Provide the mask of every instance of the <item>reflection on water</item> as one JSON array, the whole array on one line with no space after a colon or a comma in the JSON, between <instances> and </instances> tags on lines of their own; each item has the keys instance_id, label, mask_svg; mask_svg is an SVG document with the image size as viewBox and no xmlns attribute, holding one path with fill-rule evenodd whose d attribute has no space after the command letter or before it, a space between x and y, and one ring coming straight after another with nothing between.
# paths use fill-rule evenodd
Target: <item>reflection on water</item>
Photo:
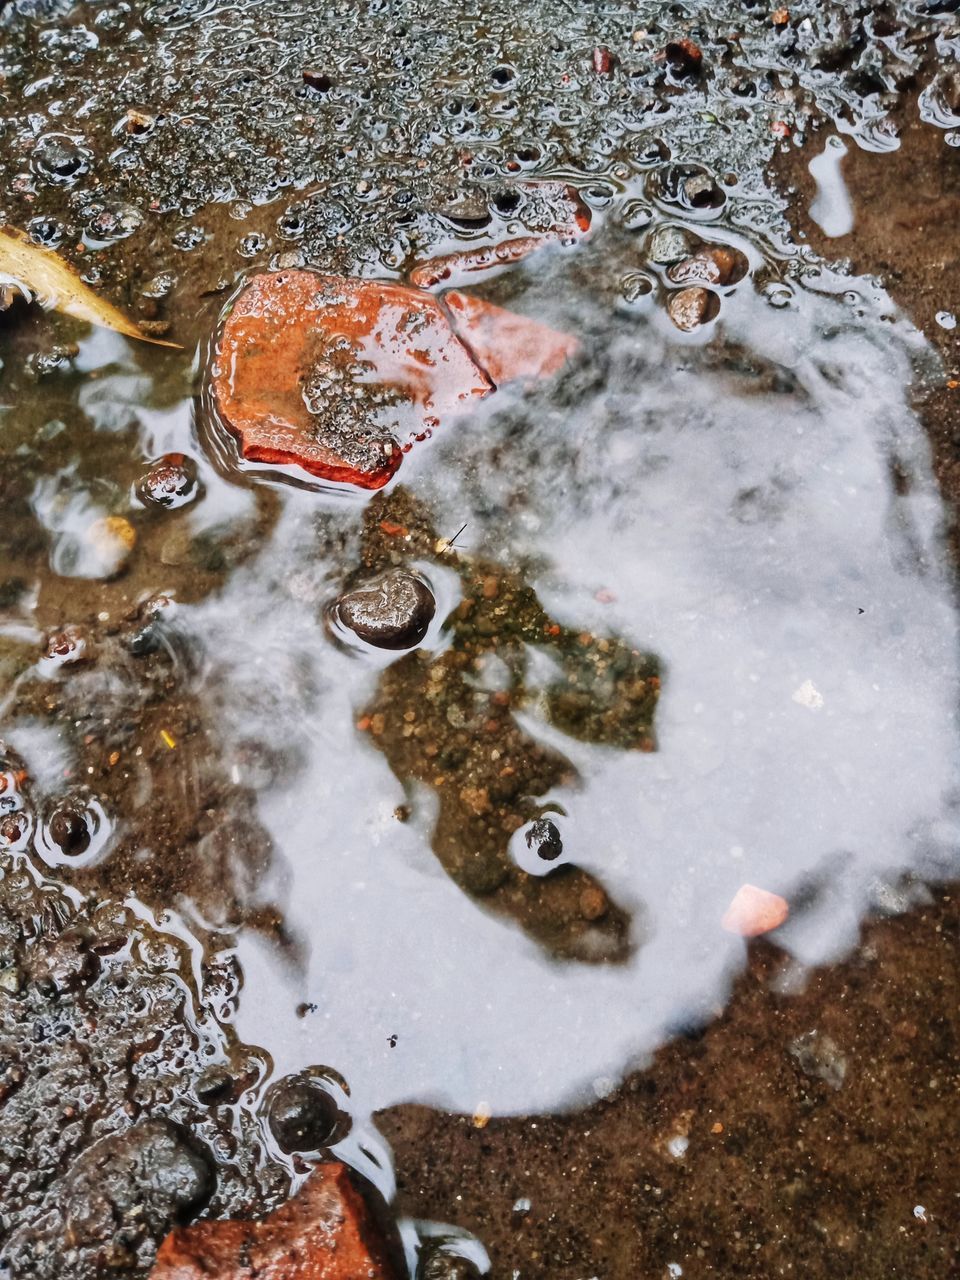
<instances>
[{"instance_id":1,"label":"reflection on water","mask_svg":"<svg viewBox=\"0 0 960 1280\"><path fill-rule=\"evenodd\" d=\"M828 237L835 238L849 234L854 228L854 216L853 207L843 178L842 167L843 160L847 153L847 148L839 137L833 136L828 138L823 151L811 160L808 167L817 184L817 192L810 208L810 216Z\"/></svg>"},{"instance_id":2,"label":"reflection on water","mask_svg":"<svg viewBox=\"0 0 960 1280\"><path fill-rule=\"evenodd\" d=\"M657 660L615 639L600 638L556 624L524 582L497 563L469 558L439 541L422 508L399 488L390 500L372 502L365 515L362 560L372 569L419 552L457 570L463 596L442 627L442 652L414 651L385 668L359 725L384 754L394 774L416 799L418 783L434 792L439 810L430 843L444 868L460 888L486 906L514 919L555 956L585 960L625 960L630 951L629 920L594 879L568 862L538 874L509 855L510 836L530 820L531 845L545 811L537 798L574 785L578 775L569 760L521 726L515 713L534 706L552 728L590 743L652 752L652 720L660 686ZM540 667L550 683L533 688L527 671ZM548 860L563 852L554 824Z\"/></svg>"},{"instance_id":3,"label":"reflection on water","mask_svg":"<svg viewBox=\"0 0 960 1280\"><path fill-rule=\"evenodd\" d=\"M34 514L44 530L11 546L12 576L40 582L7 612L10 627L85 622L102 650L125 654L100 665L21 673L3 729L37 779L86 759L88 724L51 746L37 729L41 683L98 709L133 705L126 782L107 769L94 778L123 878L146 898L171 892L196 925L238 932L244 980L236 1022L241 1038L269 1049L277 1076L327 1064L348 1081L356 1113L412 1097L498 1111L542 1110L602 1091L674 1029L717 1008L743 960L743 943L719 929L727 904L745 881L785 896L793 911L777 937L802 966L841 953L867 905L908 870L935 874L951 828L957 635L925 442L903 395L917 344L880 296L840 297L827 278L743 284L725 295L715 340L678 334L649 294L612 303L603 254L619 255L620 274L644 263L637 237L622 237L588 257L531 265L492 296L583 340L581 355L555 384L501 395L408 457L403 484L370 504L229 472L204 456L183 369L179 397L150 383L147 367L174 357L136 353L102 333L83 343L75 374L57 386L45 413L71 422L39 451L23 429ZM398 655L340 643L323 621L337 594L396 564L425 572L440 605L420 648ZM173 451L195 458L204 495L182 509L149 508L129 498L150 461ZM124 514L138 534L123 575L62 550L105 514ZM180 856L153 882L144 823L171 827ZM136 611L160 594L180 601L143 656L129 640L155 621ZM555 863L530 854L524 834L541 817L552 819L564 851Z\"/></svg>"}]
</instances>

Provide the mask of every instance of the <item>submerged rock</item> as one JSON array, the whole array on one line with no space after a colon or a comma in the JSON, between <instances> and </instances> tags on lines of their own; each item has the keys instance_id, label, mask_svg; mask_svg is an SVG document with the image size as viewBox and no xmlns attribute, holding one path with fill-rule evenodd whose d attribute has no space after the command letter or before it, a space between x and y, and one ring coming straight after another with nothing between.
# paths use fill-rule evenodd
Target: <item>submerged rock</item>
<instances>
[{"instance_id":1,"label":"submerged rock","mask_svg":"<svg viewBox=\"0 0 960 1280\"><path fill-rule=\"evenodd\" d=\"M724 245L705 245L689 256L671 266L667 274L670 280L677 284L729 285L737 283L745 277L749 269L749 264L744 254L732 246Z\"/></svg>"},{"instance_id":2,"label":"submerged rock","mask_svg":"<svg viewBox=\"0 0 960 1280\"><path fill-rule=\"evenodd\" d=\"M158 1235L182 1214L199 1208L213 1190L214 1178L208 1158L175 1126L166 1121L152 1119L95 1143L78 1159L66 1177L62 1198L65 1244L72 1249L98 1243L109 1249L117 1264L131 1255L138 1242Z\"/></svg>"},{"instance_id":3,"label":"submerged rock","mask_svg":"<svg viewBox=\"0 0 960 1280\"><path fill-rule=\"evenodd\" d=\"M656 229L650 239L648 250L648 258L654 263L666 265L675 263L688 256L693 250L696 242L689 232L680 227L667 225Z\"/></svg>"},{"instance_id":4,"label":"submerged rock","mask_svg":"<svg viewBox=\"0 0 960 1280\"><path fill-rule=\"evenodd\" d=\"M668 313L675 326L685 332L691 332L714 319L719 310L719 300L709 289L699 286L693 286L671 294L667 306Z\"/></svg>"},{"instance_id":5,"label":"submerged rock","mask_svg":"<svg viewBox=\"0 0 960 1280\"><path fill-rule=\"evenodd\" d=\"M395 570L383 574L368 585L343 594L336 603L335 612L341 623L368 644L385 649L407 649L419 644L425 637L436 610L436 600L431 590L419 576L407 571Z\"/></svg>"},{"instance_id":6,"label":"submerged rock","mask_svg":"<svg viewBox=\"0 0 960 1280\"><path fill-rule=\"evenodd\" d=\"M453 1252L442 1244L424 1249L416 1274L416 1280L480 1280L481 1274L476 1265L469 1259Z\"/></svg>"},{"instance_id":7,"label":"submerged rock","mask_svg":"<svg viewBox=\"0 0 960 1280\"><path fill-rule=\"evenodd\" d=\"M67 134L49 134L39 140L32 154L32 167L37 176L54 185L71 185L87 172L90 165L90 153Z\"/></svg>"},{"instance_id":8,"label":"submerged rock","mask_svg":"<svg viewBox=\"0 0 960 1280\"><path fill-rule=\"evenodd\" d=\"M84 563L89 576L109 578L123 571L137 542L137 533L133 526L123 516L112 515L96 519L85 532L83 542L86 555Z\"/></svg>"},{"instance_id":9,"label":"submerged rock","mask_svg":"<svg viewBox=\"0 0 960 1280\"><path fill-rule=\"evenodd\" d=\"M533 380L555 376L581 345L573 336L531 319L459 291L451 291L444 297L457 333L468 345L475 358L494 384Z\"/></svg>"},{"instance_id":10,"label":"submerged rock","mask_svg":"<svg viewBox=\"0 0 960 1280\"><path fill-rule=\"evenodd\" d=\"M136 492L141 501L148 505L155 505L170 509L178 508L192 501L197 495L197 466L192 459L181 453L169 453L157 459L137 483Z\"/></svg>"},{"instance_id":11,"label":"submerged rock","mask_svg":"<svg viewBox=\"0 0 960 1280\"><path fill-rule=\"evenodd\" d=\"M726 931L748 938L757 937L774 930L784 923L789 915L789 904L782 896L750 884L744 884L737 891L722 918L721 925Z\"/></svg>"}]
</instances>

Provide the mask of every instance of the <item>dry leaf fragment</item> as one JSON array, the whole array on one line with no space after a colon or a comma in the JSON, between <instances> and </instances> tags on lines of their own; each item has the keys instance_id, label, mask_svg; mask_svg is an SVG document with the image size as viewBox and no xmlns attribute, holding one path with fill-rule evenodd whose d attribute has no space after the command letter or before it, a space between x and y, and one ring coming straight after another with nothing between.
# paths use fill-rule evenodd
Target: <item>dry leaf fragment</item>
<instances>
[{"instance_id":1,"label":"dry leaf fragment","mask_svg":"<svg viewBox=\"0 0 960 1280\"><path fill-rule=\"evenodd\" d=\"M36 245L20 232L12 229L0 229L0 285L15 285L31 299L83 321L111 329L125 336L167 347L179 349L178 344L149 336L112 304L97 296L55 252Z\"/></svg>"}]
</instances>

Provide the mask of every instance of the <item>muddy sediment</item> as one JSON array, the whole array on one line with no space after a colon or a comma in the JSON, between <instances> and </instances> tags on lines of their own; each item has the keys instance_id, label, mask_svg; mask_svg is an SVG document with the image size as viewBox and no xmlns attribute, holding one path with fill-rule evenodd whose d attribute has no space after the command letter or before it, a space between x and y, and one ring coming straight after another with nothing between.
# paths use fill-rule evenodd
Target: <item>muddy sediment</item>
<instances>
[{"instance_id":1,"label":"muddy sediment","mask_svg":"<svg viewBox=\"0 0 960 1280\"><path fill-rule=\"evenodd\" d=\"M412 1215L456 1222L482 1238L493 1256L493 1275L610 1276L681 1274L760 1277L776 1274L880 1280L903 1271L932 1277L949 1273L960 1257L953 1204L956 1164L955 1058L960 1031L950 993L960 977L956 899L949 892L900 918L870 923L853 955L837 967L800 975L775 947L756 943L727 1007L714 1021L685 1027L646 1070L631 1075L592 1106L568 1115L481 1119L406 1106L377 1116L397 1158L399 1204Z\"/></svg>"},{"instance_id":2,"label":"muddy sediment","mask_svg":"<svg viewBox=\"0 0 960 1280\"><path fill-rule=\"evenodd\" d=\"M941 356L942 368L915 383L914 393L934 451L936 474L943 494L954 505L960 495L960 477L957 470L957 441L960 436L960 339L951 319L960 314L960 287L957 274L958 248L954 229L960 204L960 153L943 132L923 120L915 96L903 103L898 149L878 153L847 146L839 170L854 207L854 230L828 237L810 215L817 187L808 165L823 143L779 156L774 167L775 181L789 199L790 218L798 238L826 260L844 262L853 276L871 275L879 279Z\"/></svg>"}]
</instances>

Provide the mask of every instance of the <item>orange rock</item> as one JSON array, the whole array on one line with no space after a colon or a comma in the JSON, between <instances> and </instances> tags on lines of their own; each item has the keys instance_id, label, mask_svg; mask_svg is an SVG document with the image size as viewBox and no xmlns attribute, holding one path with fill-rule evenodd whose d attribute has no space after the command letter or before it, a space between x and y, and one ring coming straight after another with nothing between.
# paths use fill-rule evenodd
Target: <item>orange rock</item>
<instances>
[{"instance_id":1,"label":"orange rock","mask_svg":"<svg viewBox=\"0 0 960 1280\"><path fill-rule=\"evenodd\" d=\"M783 924L789 915L789 906L784 898L776 894L749 884L743 884L736 893L722 919L721 924L726 931L748 938L768 933Z\"/></svg>"},{"instance_id":2,"label":"orange rock","mask_svg":"<svg viewBox=\"0 0 960 1280\"><path fill-rule=\"evenodd\" d=\"M297 1195L262 1221L204 1221L170 1232L161 1246L149 1280L397 1280L397 1272L389 1258L389 1251L345 1165L337 1163L320 1164Z\"/></svg>"},{"instance_id":3,"label":"orange rock","mask_svg":"<svg viewBox=\"0 0 960 1280\"><path fill-rule=\"evenodd\" d=\"M468 346L477 362L497 385L516 380L529 380L554 375L580 346L576 338L545 325L458 291L451 291L444 296L456 331Z\"/></svg>"},{"instance_id":4,"label":"orange rock","mask_svg":"<svg viewBox=\"0 0 960 1280\"><path fill-rule=\"evenodd\" d=\"M242 455L250 461L296 465L321 478L372 489L382 487L401 464L403 442L422 434L492 389L490 381L452 331L445 310L427 293L394 284L345 278L293 270L256 275L238 297L225 323L213 369L213 394L223 422L240 439Z\"/></svg>"}]
</instances>

